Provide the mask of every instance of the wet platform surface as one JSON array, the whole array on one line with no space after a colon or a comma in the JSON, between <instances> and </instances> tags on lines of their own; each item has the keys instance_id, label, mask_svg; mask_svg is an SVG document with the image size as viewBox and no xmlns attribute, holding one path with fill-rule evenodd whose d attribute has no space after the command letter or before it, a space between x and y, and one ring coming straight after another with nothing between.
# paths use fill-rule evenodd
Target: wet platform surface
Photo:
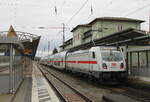
<instances>
[{"instance_id":1,"label":"wet platform surface","mask_svg":"<svg viewBox=\"0 0 150 102\"><path fill-rule=\"evenodd\" d=\"M150 78L146 78L142 79L137 78L129 77L127 84L132 87L138 88L141 89L148 91L150 91Z\"/></svg>"},{"instance_id":2,"label":"wet platform surface","mask_svg":"<svg viewBox=\"0 0 150 102\"><path fill-rule=\"evenodd\" d=\"M103 96L103 100L106 102L138 102L140 101L134 100L126 96L115 94L108 94Z\"/></svg>"},{"instance_id":3,"label":"wet platform surface","mask_svg":"<svg viewBox=\"0 0 150 102\"><path fill-rule=\"evenodd\" d=\"M24 79L21 84L16 93L12 94L0 94L0 102L59 102L59 100L52 89L49 85L44 77L37 67L35 63L33 63L33 68L32 75L30 75L24 78Z\"/></svg>"},{"instance_id":4,"label":"wet platform surface","mask_svg":"<svg viewBox=\"0 0 150 102\"><path fill-rule=\"evenodd\" d=\"M150 77L136 77L130 76L128 77L129 81L137 82L146 83L150 84Z\"/></svg>"},{"instance_id":5,"label":"wet platform surface","mask_svg":"<svg viewBox=\"0 0 150 102\"><path fill-rule=\"evenodd\" d=\"M32 84L33 82L32 95L32 102L59 102L59 100L52 89L49 85L44 77L37 67L35 63L34 65L33 74L32 76L33 80Z\"/></svg>"},{"instance_id":6,"label":"wet platform surface","mask_svg":"<svg viewBox=\"0 0 150 102\"><path fill-rule=\"evenodd\" d=\"M32 90L31 92L32 88L32 78L30 77L26 77L28 78L25 78L21 86L16 94L15 98L14 98L13 102L31 102Z\"/></svg>"}]
</instances>

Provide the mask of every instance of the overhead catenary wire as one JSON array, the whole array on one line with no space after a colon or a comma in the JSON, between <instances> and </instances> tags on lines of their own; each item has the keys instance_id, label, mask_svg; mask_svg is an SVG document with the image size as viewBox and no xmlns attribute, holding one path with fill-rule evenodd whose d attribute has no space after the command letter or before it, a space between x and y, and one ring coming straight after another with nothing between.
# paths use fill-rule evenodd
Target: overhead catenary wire
<instances>
[{"instance_id":1,"label":"overhead catenary wire","mask_svg":"<svg viewBox=\"0 0 150 102\"><path fill-rule=\"evenodd\" d=\"M67 22L67 24L70 23L73 18L84 8L88 1L89 0L86 0L78 10L78 11L73 14L73 16L71 16L71 17Z\"/></svg>"},{"instance_id":2,"label":"overhead catenary wire","mask_svg":"<svg viewBox=\"0 0 150 102\"><path fill-rule=\"evenodd\" d=\"M60 8L60 10L62 10L66 2L66 0L64 0Z\"/></svg>"},{"instance_id":3,"label":"overhead catenary wire","mask_svg":"<svg viewBox=\"0 0 150 102\"><path fill-rule=\"evenodd\" d=\"M135 10L124 15L125 16L133 15L134 14L148 7L150 7L150 4L148 4Z\"/></svg>"},{"instance_id":4,"label":"overhead catenary wire","mask_svg":"<svg viewBox=\"0 0 150 102\"><path fill-rule=\"evenodd\" d=\"M88 3L89 0L87 0L81 6L71 17L67 22L66 24L70 23L74 18L86 5ZM92 10L92 9L91 9ZM92 12L92 11L91 12Z\"/></svg>"},{"instance_id":5,"label":"overhead catenary wire","mask_svg":"<svg viewBox=\"0 0 150 102\"><path fill-rule=\"evenodd\" d=\"M78 11L73 14L73 16L71 16L71 18L67 21L67 25L70 21L71 23L71 19L72 21L73 19L85 6L88 2L88 0L86 0L79 9ZM91 10L91 14L93 14L93 9L92 4L90 10ZM55 13L56 11L56 6L55 8ZM64 2L65 4L65 1ZM63 6L63 5L62 4L62 6ZM57 15L57 14L56 13L56 15Z\"/></svg>"}]
</instances>

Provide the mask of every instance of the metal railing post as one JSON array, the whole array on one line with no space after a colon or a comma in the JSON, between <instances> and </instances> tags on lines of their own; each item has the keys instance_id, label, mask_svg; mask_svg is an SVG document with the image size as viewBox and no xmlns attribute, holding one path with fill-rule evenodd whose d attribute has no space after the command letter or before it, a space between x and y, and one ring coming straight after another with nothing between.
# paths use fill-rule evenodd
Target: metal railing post
<instances>
[{"instance_id":1,"label":"metal railing post","mask_svg":"<svg viewBox=\"0 0 150 102\"><path fill-rule=\"evenodd\" d=\"M10 93L13 93L13 46L14 45L10 44Z\"/></svg>"}]
</instances>

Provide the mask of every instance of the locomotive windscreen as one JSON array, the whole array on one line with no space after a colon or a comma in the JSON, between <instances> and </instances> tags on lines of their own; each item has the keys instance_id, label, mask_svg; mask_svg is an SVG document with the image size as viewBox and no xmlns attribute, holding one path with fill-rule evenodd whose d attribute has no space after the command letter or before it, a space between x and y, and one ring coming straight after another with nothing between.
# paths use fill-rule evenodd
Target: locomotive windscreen
<instances>
[{"instance_id":1,"label":"locomotive windscreen","mask_svg":"<svg viewBox=\"0 0 150 102\"><path fill-rule=\"evenodd\" d=\"M123 56L121 52L120 51L116 51L108 50L107 51L103 51L101 52L102 58L104 61L122 61L123 60Z\"/></svg>"}]
</instances>

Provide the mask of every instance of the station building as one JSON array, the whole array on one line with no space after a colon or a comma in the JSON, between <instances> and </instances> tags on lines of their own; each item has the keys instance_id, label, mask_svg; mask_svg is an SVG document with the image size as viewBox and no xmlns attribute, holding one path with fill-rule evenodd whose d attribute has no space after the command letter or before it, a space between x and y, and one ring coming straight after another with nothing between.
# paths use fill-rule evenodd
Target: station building
<instances>
[{"instance_id":1,"label":"station building","mask_svg":"<svg viewBox=\"0 0 150 102\"><path fill-rule=\"evenodd\" d=\"M90 42L92 40L96 40L103 37L110 35L116 32L117 32L130 28L139 29L140 31L141 27L141 23L145 21L141 20L135 19L126 18L116 17L100 17L102 18L97 18L90 22L91 23L86 24L78 25L70 31L73 33L73 38L70 39L64 43L65 44L60 47L64 47L64 51L65 50L69 48L78 46L83 44L86 43Z\"/></svg>"},{"instance_id":2,"label":"station building","mask_svg":"<svg viewBox=\"0 0 150 102\"><path fill-rule=\"evenodd\" d=\"M65 42L64 43L64 44L60 46L61 51L66 50L73 50L84 49L89 48L96 45L113 46L120 46L122 49L124 53L127 64L128 71L131 76L136 77L145 78L150 77L150 51L149 45L150 43L150 33L145 31L141 30L141 23L146 22L142 20L128 18L120 17L99 17L101 18L97 18L87 24L78 25L70 31L73 33L73 38L70 39Z\"/></svg>"}]
</instances>

